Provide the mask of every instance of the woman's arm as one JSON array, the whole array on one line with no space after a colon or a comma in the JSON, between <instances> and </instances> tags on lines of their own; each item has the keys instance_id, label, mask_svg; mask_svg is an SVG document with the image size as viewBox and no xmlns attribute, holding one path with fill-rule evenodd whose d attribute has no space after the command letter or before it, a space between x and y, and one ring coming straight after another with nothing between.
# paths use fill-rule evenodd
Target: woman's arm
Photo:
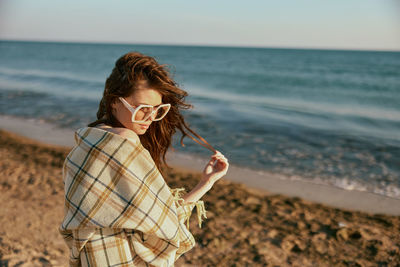
<instances>
[{"instance_id":1,"label":"woman's arm","mask_svg":"<svg viewBox=\"0 0 400 267\"><path fill-rule=\"evenodd\" d=\"M229 165L228 161L218 150L211 158L205 167L202 174L202 178L198 184L188 193L183 197L185 203L195 202L202 198L206 192L210 190L216 181L217 181L221 178L226 175Z\"/></svg>"}]
</instances>

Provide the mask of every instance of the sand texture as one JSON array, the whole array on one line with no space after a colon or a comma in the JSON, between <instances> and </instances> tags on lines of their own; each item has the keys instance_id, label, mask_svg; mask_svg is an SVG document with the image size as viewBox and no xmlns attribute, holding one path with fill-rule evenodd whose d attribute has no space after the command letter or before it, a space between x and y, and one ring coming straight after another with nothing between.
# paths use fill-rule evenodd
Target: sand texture
<instances>
[{"instance_id":1,"label":"sand texture","mask_svg":"<svg viewBox=\"0 0 400 267\"><path fill-rule=\"evenodd\" d=\"M196 247L178 260L176 266L400 266L400 217L349 211L330 207L296 198L270 194L250 189L241 184L222 180L203 198L207 211L207 217L201 229L197 227L195 210L192 218L190 228L197 241ZM65 157L71 148L47 145L0 130L0 199L1 203L0 216L0 266L67 266L68 250L57 231L63 215L63 187L61 169ZM180 187L191 188L198 182L199 174L175 169L168 172L165 178L170 187Z\"/></svg>"}]
</instances>

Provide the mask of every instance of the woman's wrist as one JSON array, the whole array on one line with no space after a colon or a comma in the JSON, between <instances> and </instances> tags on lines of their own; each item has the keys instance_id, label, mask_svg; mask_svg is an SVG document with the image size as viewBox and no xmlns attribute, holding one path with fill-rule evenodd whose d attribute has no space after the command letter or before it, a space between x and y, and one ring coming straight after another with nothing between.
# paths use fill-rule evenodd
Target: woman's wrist
<instances>
[{"instance_id":1,"label":"woman's wrist","mask_svg":"<svg viewBox=\"0 0 400 267\"><path fill-rule=\"evenodd\" d=\"M183 198L186 203L192 203L197 201L203 197L212 187L214 183L212 178L211 180L210 178L212 177L203 176L201 180L199 182L195 187L195 188L185 195Z\"/></svg>"},{"instance_id":2,"label":"woman's wrist","mask_svg":"<svg viewBox=\"0 0 400 267\"><path fill-rule=\"evenodd\" d=\"M213 186L215 182L214 181L213 177L207 176L203 176L198 185L201 187L203 187L207 189L208 192Z\"/></svg>"}]
</instances>

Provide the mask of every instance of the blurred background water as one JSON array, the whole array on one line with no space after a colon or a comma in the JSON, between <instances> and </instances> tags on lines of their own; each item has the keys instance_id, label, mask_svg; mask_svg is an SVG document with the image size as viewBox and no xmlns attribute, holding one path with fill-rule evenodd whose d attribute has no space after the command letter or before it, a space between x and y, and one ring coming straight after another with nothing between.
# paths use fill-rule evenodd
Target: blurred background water
<instances>
[{"instance_id":1,"label":"blurred background water","mask_svg":"<svg viewBox=\"0 0 400 267\"><path fill-rule=\"evenodd\" d=\"M0 41L0 114L44 120L65 128L76 129L85 126L94 120L104 87L105 81L112 69L117 58L128 51L137 51L155 57L161 64L167 64L178 84L189 93L188 102L194 105L194 109L184 113L189 125L229 158L231 163L254 170L278 173L290 179L298 179L331 185L351 190L367 191L400 198L400 52L311 50L252 48L176 46L58 43ZM201 156L209 156L209 152L189 139L185 139L186 148L179 145L179 136L175 136L174 146L177 150Z\"/></svg>"}]
</instances>

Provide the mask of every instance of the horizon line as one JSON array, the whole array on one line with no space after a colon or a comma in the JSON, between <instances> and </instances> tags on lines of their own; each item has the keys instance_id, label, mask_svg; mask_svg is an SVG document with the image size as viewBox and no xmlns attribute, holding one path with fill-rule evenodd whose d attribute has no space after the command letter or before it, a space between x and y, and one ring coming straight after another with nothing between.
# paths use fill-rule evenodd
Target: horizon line
<instances>
[{"instance_id":1,"label":"horizon line","mask_svg":"<svg viewBox=\"0 0 400 267\"><path fill-rule=\"evenodd\" d=\"M193 47L203 47L226 48L237 48L260 49L275 49L298 50L315 50L338 51L353 51L376 52L400 52L400 47L399 50L376 48L351 48L317 47L308 47L274 46L252 45L216 44L207 44L173 43L159 43L137 42L120 42L98 41L76 40L60 40L38 39L9 39L0 37L0 41L13 42L25 42L48 43L56 43L79 44L96 44L123 45L164 46L170 46Z\"/></svg>"}]
</instances>

